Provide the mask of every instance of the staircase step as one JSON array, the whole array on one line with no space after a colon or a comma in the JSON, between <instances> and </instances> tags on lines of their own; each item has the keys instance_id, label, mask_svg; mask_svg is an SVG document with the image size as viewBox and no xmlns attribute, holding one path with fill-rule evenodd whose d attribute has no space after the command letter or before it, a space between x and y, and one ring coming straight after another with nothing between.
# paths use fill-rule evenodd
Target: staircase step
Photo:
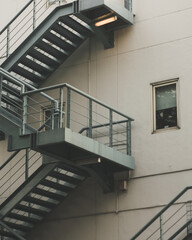
<instances>
[{"instance_id":1,"label":"staircase step","mask_svg":"<svg viewBox=\"0 0 192 240\"><path fill-rule=\"evenodd\" d=\"M17 65L13 67L12 70L14 72L25 78L26 78L32 81L33 82L40 84L42 80L43 81L45 78L43 76L37 75L25 69L24 68Z\"/></svg>"},{"instance_id":2,"label":"staircase step","mask_svg":"<svg viewBox=\"0 0 192 240\"><path fill-rule=\"evenodd\" d=\"M62 26L58 23L56 23L52 28L54 31L60 34L67 39L68 39L72 42L78 45L83 41L84 37L80 35L79 36L69 30L65 27Z\"/></svg>"},{"instance_id":3,"label":"staircase step","mask_svg":"<svg viewBox=\"0 0 192 240\"><path fill-rule=\"evenodd\" d=\"M81 180L67 175L59 173L59 172L54 171L50 173L49 176L52 177L53 177L60 180L73 184L77 185L78 184L82 181Z\"/></svg>"},{"instance_id":4,"label":"staircase step","mask_svg":"<svg viewBox=\"0 0 192 240\"><path fill-rule=\"evenodd\" d=\"M64 52L58 50L49 44L43 41L41 41L37 43L36 46L44 51L58 59L63 59L63 60L67 58L68 54L66 53L65 55Z\"/></svg>"},{"instance_id":5,"label":"staircase step","mask_svg":"<svg viewBox=\"0 0 192 240\"><path fill-rule=\"evenodd\" d=\"M75 48L76 47L72 45L59 37L54 34L50 32L49 32L45 34L44 38L52 43L56 45L62 49L69 53L69 52L74 50Z\"/></svg>"},{"instance_id":6,"label":"staircase step","mask_svg":"<svg viewBox=\"0 0 192 240\"><path fill-rule=\"evenodd\" d=\"M84 26L80 23L75 20L69 16L65 16L61 18L60 17L60 21L67 25L71 28L73 29L81 35L84 35L82 36L86 37L90 34L91 30L89 29L85 26Z\"/></svg>"},{"instance_id":7,"label":"staircase step","mask_svg":"<svg viewBox=\"0 0 192 240\"><path fill-rule=\"evenodd\" d=\"M40 73L44 75L48 75L48 74L52 73L53 69L51 68L49 68L39 64L31 59L30 59L26 57L22 59L21 62L24 65L34 70L35 71Z\"/></svg>"},{"instance_id":8,"label":"staircase step","mask_svg":"<svg viewBox=\"0 0 192 240\"><path fill-rule=\"evenodd\" d=\"M9 95L4 95L3 93L2 98L1 100L5 103L9 105L19 109L20 111L22 108L22 101L19 99L18 98L14 99L8 96Z\"/></svg>"},{"instance_id":9,"label":"staircase step","mask_svg":"<svg viewBox=\"0 0 192 240\"><path fill-rule=\"evenodd\" d=\"M15 208L15 209L30 213L40 216L43 216L49 213L49 212L44 210L38 209L31 207L20 204L18 204Z\"/></svg>"},{"instance_id":10,"label":"staircase step","mask_svg":"<svg viewBox=\"0 0 192 240\"><path fill-rule=\"evenodd\" d=\"M10 94L15 96L19 98L20 96L20 90L12 86L11 86L8 84L4 82L3 81L2 88L2 89Z\"/></svg>"},{"instance_id":11,"label":"staircase step","mask_svg":"<svg viewBox=\"0 0 192 240\"><path fill-rule=\"evenodd\" d=\"M57 204L47 201L46 201L32 197L30 196L28 196L24 198L24 202L25 201L35 204L48 208L52 209L53 208L54 208Z\"/></svg>"},{"instance_id":12,"label":"staircase step","mask_svg":"<svg viewBox=\"0 0 192 240\"><path fill-rule=\"evenodd\" d=\"M83 177L87 176L88 174L82 170L75 168L74 168L70 166L62 165L62 164L58 166L60 168L68 172L70 172Z\"/></svg>"},{"instance_id":13,"label":"staircase step","mask_svg":"<svg viewBox=\"0 0 192 240\"><path fill-rule=\"evenodd\" d=\"M8 237L9 239L10 240L17 240L19 239L14 236L13 235L13 234L7 231L1 230L0 231L0 238L1 236L4 237Z\"/></svg>"},{"instance_id":14,"label":"staircase step","mask_svg":"<svg viewBox=\"0 0 192 240\"><path fill-rule=\"evenodd\" d=\"M38 222L42 220L39 219L30 217L14 213L10 212L12 213L9 213L6 217L18 220L25 222L27 222L33 224L37 223Z\"/></svg>"},{"instance_id":15,"label":"staircase step","mask_svg":"<svg viewBox=\"0 0 192 240\"><path fill-rule=\"evenodd\" d=\"M58 201L64 199L65 196L64 196L60 194L47 191L42 189L36 188L32 190L32 192L41 196L47 197L51 199L58 200Z\"/></svg>"},{"instance_id":16,"label":"staircase step","mask_svg":"<svg viewBox=\"0 0 192 240\"><path fill-rule=\"evenodd\" d=\"M53 59L48 56L47 56L44 54L33 48L34 49L31 49L28 53L30 56L49 66L55 69L56 68L60 65L61 62L60 62L55 59Z\"/></svg>"},{"instance_id":17,"label":"staircase step","mask_svg":"<svg viewBox=\"0 0 192 240\"><path fill-rule=\"evenodd\" d=\"M27 226L22 224L18 224L6 221L3 222L12 229L18 230L23 232L27 232L31 230L33 227L31 226Z\"/></svg>"},{"instance_id":18,"label":"staircase step","mask_svg":"<svg viewBox=\"0 0 192 240\"><path fill-rule=\"evenodd\" d=\"M57 190L68 193L69 192L72 190L73 190L73 188L60 184L50 181L45 179L46 180L43 180L39 183L43 185Z\"/></svg>"}]
</instances>

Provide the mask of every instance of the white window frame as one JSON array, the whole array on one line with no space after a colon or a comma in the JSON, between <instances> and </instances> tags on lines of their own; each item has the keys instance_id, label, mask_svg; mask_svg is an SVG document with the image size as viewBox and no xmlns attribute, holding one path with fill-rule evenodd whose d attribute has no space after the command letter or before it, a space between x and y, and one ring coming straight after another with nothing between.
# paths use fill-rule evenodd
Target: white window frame
<instances>
[{"instance_id":1,"label":"white window frame","mask_svg":"<svg viewBox=\"0 0 192 240\"><path fill-rule=\"evenodd\" d=\"M158 82L152 83L151 82L152 90L152 106L153 112L152 110L153 117L152 115L153 120L153 124L152 133L158 132L165 131L173 129L180 129L180 115L179 98L179 79L177 78L173 79L172 79L165 81ZM164 86L173 85L171 84L176 84L176 94L177 118L177 126L165 128L160 129L156 129L156 88Z\"/></svg>"}]
</instances>

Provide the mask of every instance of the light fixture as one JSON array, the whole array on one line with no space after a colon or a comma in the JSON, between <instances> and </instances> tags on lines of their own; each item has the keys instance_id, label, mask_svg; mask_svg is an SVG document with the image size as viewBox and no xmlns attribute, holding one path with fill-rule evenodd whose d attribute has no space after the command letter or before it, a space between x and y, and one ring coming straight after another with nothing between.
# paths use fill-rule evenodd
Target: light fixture
<instances>
[{"instance_id":1,"label":"light fixture","mask_svg":"<svg viewBox=\"0 0 192 240\"><path fill-rule=\"evenodd\" d=\"M102 26L115 21L117 20L117 16L115 16L105 19L102 20L95 23L96 28L97 27Z\"/></svg>"}]
</instances>

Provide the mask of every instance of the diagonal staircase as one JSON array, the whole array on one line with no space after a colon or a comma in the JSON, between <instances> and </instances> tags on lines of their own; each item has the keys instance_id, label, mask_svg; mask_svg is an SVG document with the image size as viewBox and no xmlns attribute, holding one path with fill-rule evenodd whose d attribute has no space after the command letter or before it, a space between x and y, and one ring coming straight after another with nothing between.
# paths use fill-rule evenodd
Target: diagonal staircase
<instances>
[{"instance_id":1,"label":"diagonal staircase","mask_svg":"<svg viewBox=\"0 0 192 240\"><path fill-rule=\"evenodd\" d=\"M42 5L42 0L30 0L11 22L0 32L0 37L4 36L0 41L1 45L0 50L2 64L0 68L0 130L8 135L8 151L15 151L0 168L3 174L0 180L0 239L6 240L19 239L24 240L33 228L89 176L94 176L105 192L111 191L113 187L113 173L124 170L134 169L134 159L131 155L131 123L133 119L90 96L67 84L52 86L50 90L59 90L59 95L55 99L48 95L47 89L38 89L42 84L64 61L68 59L79 46L89 37L93 34L100 38L106 48L113 47L113 33L115 29L130 26L133 22L133 15L129 9L117 6L110 2L81 0L58 6L51 11L47 7L47 3ZM103 27L98 28L93 24L97 21L107 17L116 16L116 21ZM94 111L98 106L103 108L104 116ZM42 111L44 111L45 119L41 119ZM34 22L27 28L26 26L30 21ZM38 99L32 97L34 93L38 95ZM77 99L73 99L75 94L79 94ZM16 22L24 25L13 25ZM20 35L23 29L26 34ZM29 19L23 23L29 14ZM49 108L44 107L49 103ZM29 28L33 30L29 33ZM78 98L82 98L79 103ZM77 122L82 127L77 126ZM81 120L82 116L86 119ZM79 105L82 100L83 104ZM103 135L106 130L107 134Z\"/></svg>"},{"instance_id":2,"label":"diagonal staircase","mask_svg":"<svg viewBox=\"0 0 192 240\"><path fill-rule=\"evenodd\" d=\"M22 174L18 173L18 166L14 167L16 169L15 173L7 180L13 180L15 181L12 185L16 190L11 195L1 204L0 209L0 225L2 226L0 230L0 235L4 239L21 239L25 237L35 226L61 202L80 184L85 180L87 176L88 176L86 172L77 168L69 166L56 162L57 163L42 164L34 169L32 174L17 188L18 183L26 172L22 170ZM7 185L5 181L4 184L0 188L3 193L0 197L9 191L7 189L3 190ZM34 168L34 160L30 159L29 163L33 162L30 166L28 170L32 167ZM9 177L5 173L3 178L1 178L1 184L5 177ZM38 158L35 162L36 163L40 161ZM11 161L15 162L15 158ZM5 225L8 229L3 226ZM11 187L9 185L8 189ZM16 183L15 187L14 183Z\"/></svg>"}]
</instances>

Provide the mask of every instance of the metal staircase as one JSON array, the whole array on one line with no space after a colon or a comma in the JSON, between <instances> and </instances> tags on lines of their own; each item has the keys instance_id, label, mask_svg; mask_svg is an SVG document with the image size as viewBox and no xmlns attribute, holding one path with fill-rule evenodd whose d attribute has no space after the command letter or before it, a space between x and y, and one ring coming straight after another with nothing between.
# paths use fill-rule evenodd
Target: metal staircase
<instances>
[{"instance_id":1,"label":"metal staircase","mask_svg":"<svg viewBox=\"0 0 192 240\"><path fill-rule=\"evenodd\" d=\"M184 189L176 196L158 213L142 228L132 237L131 236L130 240L192 240L192 200L191 195L192 185Z\"/></svg>"},{"instance_id":2,"label":"metal staircase","mask_svg":"<svg viewBox=\"0 0 192 240\"><path fill-rule=\"evenodd\" d=\"M0 33L0 58L2 63L0 69L0 130L8 136L8 151L15 151L0 168L3 174L0 180L0 239L6 240L19 239L23 240L37 224L80 184L89 176L93 176L105 192L111 191L113 187L113 173L121 171L134 169L134 159L131 155L131 123L133 119L94 98L67 84L62 84L45 88L38 88L90 35L95 34L103 43L105 48L113 47L113 33L115 29L130 26L133 22L133 15L131 11L130 2L126 1L126 8L105 0L93 1L83 0L75 1L52 8L47 7L49 1L37 0L30 0L26 5ZM95 22L114 16L115 21L102 27L96 27Z\"/></svg>"},{"instance_id":3,"label":"metal staircase","mask_svg":"<svg viewBox=\"0 0 192 240\"><path fill-rule=\"evenodd\" d=\"M46 164L42 162L41 156L34 151L26 161L26 154L22 155L22 157L18 158L18 151L2 166L3 170L3 175L1 178L1 184L0 188L1 194L1 202L3 201L0 207L0 235L4 240L9 239L25 239L25 236L48 214L76 188L87 176L86 172L77 168L65 165L58 162ZM13 166L11 170L13 173L11 174L7 164L11 162ZM7 166L7 172L4 171ZM10 185L10 180L13 183Z\"/></svg>"}]
</instances>

